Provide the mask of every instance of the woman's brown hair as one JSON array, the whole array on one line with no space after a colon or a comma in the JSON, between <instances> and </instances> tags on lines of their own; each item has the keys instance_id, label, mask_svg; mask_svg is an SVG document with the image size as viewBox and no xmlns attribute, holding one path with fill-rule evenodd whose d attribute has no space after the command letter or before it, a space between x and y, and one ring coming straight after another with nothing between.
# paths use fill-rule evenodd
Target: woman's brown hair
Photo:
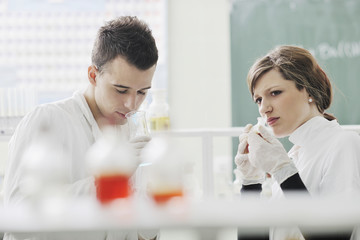
<instances>
[{"instance_id":1,"label":"woman's brown hair","mask_svg":"<svg viewBox=\"0 0 360 240\"><path fill-rule=\"evenodd\" d=\"M294 46L279 46L271 51L265 56L257 60L250 69L247 78L248 87L253 97L254 92L254 88L258 79L264 74L273 69L277 69L286 81L287 80L294 81L298 90L306 89L306 90L313 99L320 113L322 113L327 120L335 120L334 116L324 112L330 107L332 99L332 87L329 78L319 65L316 60L308 50Z\"/></svg>"}]
</instances>

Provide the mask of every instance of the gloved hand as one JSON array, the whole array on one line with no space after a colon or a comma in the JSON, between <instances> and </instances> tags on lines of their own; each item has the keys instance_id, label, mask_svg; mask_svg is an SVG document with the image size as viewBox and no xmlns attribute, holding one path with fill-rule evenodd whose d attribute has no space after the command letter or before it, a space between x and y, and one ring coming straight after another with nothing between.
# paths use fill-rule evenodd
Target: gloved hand
<instances>
[{"instance_id":1,"label":"gloved hand","mask_svg":"<svg viewBox=\"0 0 360 240\"><path fill-rule=\"evenodd\" d=\"M142 157L141 156L142 149L146 146L151 139L152 138L147 136L143 136L141 137L137 137L131 140L130 139L130 144L133 146L135 153L138 158Z\"/></svg>"},{"instance_id":2,"label":"gloved hand","mask_svg":"<svg viewBox=\"0 0 360 240\"><path fill-rule=\"evenodd\" d=\"M261 169L265 172L270 173L277 181L280 184L288 178L298 172L294 164L288 156L286 151L280 141L268 132L263 126L259 126L258 130L259 132L257 133L253 131L249 132L248 136L249 152L249 160L252 165Z\"/></svg>"},{"instance_id":3,"label":"gloved hand","mask_svg":"<svg viewBox=\"0 0 360 240\"><path fill-rule=\"evenodd\" d=\"M259 168L254 167L249 161L248 151L247 146L248 148L248 142L247 140L249 131L251 130L252 126L251 124L248 124L245 128L243 133L239 136L239 142L237 155L235 157L235 162L237 166L237 169L241 172L242 176L243 185L247 185L261 183L265 180L265 172Z\"/></svg>"}]
</instances>

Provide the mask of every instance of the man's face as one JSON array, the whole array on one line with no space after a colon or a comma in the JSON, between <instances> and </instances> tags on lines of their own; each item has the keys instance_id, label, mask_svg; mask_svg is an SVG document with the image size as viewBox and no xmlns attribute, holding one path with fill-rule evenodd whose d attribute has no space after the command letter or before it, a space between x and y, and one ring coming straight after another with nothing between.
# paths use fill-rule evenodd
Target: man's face
<instances>
[{"instance_id":1,"label":"man's face","mask_svg":"<svg viewBox=\"0 0 360 240\"><path fill-rule=\"evenodd\" d=\"M147 70L140 70L126 61L122 57L118 57L106 64L101 74L97 72L96 77L96 81L94 89L94 97L97 108L97 112L94 116L96 120L103 118L112 123L123 125L127 122L125 114L131 111L138 109L144 100L151 85L152 79L156 68L156 64Z\"/></svg>"}]
</instances>

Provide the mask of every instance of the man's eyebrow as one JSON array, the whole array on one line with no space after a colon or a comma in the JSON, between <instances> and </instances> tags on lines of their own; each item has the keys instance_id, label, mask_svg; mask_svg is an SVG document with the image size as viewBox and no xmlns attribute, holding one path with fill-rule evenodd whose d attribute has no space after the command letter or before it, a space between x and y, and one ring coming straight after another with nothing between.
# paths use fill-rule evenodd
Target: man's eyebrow
<instances>
[{"instance_id":1,"label":"man's eyebrow","mask_svg":"<svg viewBox=\"0 0 360 240\"><path fill-rule=\"evenodd\" d=\"M130 87L122 85L114 84L113 85L113 86L121 88L124 88L129 89Z\"/></svg>"},{"instance_id":2,"label":"man's eyebrow","mask_svg":"<svg viewBox=\"0 0 360 240\"><path fill-rule=\"evenodd\" d=\"M140 89L142 90L146 90L151 88L151 86L144 88Z\"/></svg>"},{"instance_id":3,"label":"man's eyebrow","mask_svg":"<svg viewBox=\"0 0 360 240\"><path fill-rule=\"evenodd\" d=\"M130 89L130 87L122 85L114 84L113 85L113 86L121 88ZM146 87L139 90L146 90L151 88L151 86L148 86L150 87Z\"/></svg>"}]
</instances>

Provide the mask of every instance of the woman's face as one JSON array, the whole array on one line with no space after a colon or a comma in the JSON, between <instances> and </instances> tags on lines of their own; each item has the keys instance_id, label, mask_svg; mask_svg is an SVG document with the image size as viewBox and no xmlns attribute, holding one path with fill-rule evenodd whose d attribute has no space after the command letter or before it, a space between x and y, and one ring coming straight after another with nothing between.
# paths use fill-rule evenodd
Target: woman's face
<instances>
[{"instance_id":1,"label":"woman's face","mask_svg":"<svg viewBox=\"0 0 360 240\"><path fill-rule=\"evenodd\" d=\"M310 97L305 88L298 90L295 85L294 81L284 79L278 70L274 69L264 74L261 78L258 79L254 89L254 100L258 105L260 115L266 119L267 123L272 129L276 137L283 137L288 136L301 125L313 117L321 114L318 111L314 101L310 103L309 100Z\"/></svg>"}]
</instances>

